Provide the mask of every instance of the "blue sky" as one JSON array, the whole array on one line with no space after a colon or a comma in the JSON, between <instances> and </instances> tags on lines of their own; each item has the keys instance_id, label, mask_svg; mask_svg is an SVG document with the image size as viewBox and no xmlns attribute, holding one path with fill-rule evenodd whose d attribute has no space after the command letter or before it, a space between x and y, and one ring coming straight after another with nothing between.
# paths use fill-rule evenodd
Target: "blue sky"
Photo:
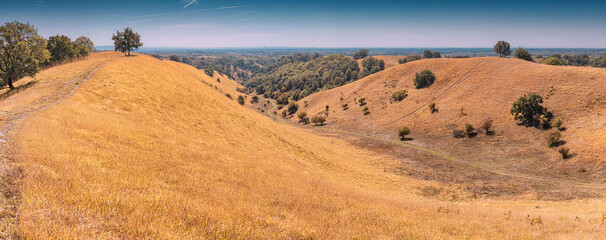
<instances>
[{"instance_id":1,"label":"blue sky","mask_svg":"<svg viewBox=\"0 0 606 240\"><path fill-rule=\"evenodd\" d=\"M153 1L110 0L98 1L82 0L78 1L56 0L0 0L0 23L17 20L30 23L39 29L40 34L46 37L57 34L63 34L74 38L81 35L89 36L97 45L112 45L111 36L117 30L128 26L141 34L146 47L180 47L203 48L234 47L469 47L491 47L497 40L508 40L513 46L536 47L567 47L606 48L606 1L453 1L438 0L430 1L408 1L354 0L330 1L309 0L305 1L271 0L254 1L242 0L171 0Z\"/></svg>"}]
</instances>

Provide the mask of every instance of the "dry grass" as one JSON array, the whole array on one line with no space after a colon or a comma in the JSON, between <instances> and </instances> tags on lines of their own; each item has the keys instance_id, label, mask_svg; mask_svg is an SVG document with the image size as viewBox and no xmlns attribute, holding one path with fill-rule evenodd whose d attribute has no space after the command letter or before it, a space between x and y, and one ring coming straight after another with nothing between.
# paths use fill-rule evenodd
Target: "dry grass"
<instances>
[{"instance_id":1,"label":"dry grass","mask_svg":"<svg viewBox=\"0 0 606 240\"><path fill-rule=\"evenodd\" d=\"M94 77L63 101L32 116L22 124L15 141L16 155L25 175L22 181L22 201L19 212L20 234L27 239L186 239L223 238L398 238L429 239L460 238L472 239L491 238L523 239L528 238L560 238L593 239L602 237L606 226L598 221L604 205L602 200L555 202L521 201L445 202L425 199L416 195L421 186L445 187L435 183L418 181L389 173L399 164L393 159L354 147L345 141L276 123L232 101L199 80L208 77L184 65L141 56L116 59L95 73ZM543 224L537 224L539 216Z\"/></svg>"}]
</instances>

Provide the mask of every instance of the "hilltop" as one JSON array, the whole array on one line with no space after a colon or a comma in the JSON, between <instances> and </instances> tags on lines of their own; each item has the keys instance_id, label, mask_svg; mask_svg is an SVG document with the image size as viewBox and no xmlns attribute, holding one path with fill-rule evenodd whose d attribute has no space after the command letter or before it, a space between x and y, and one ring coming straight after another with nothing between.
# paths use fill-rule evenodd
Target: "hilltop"
<instances>
[{"instance_id":1,"label":"hilltop","mask_svg":"<svg viewBox=\"0 0 606 240\"><path fill-rule=\"evenodd\" d=\"M401 159L361 148L351 144L349 139L278 123L238 104L210 85L213 79L193 67L144 55L126 57L111 53L99 53L85 60L45 70L34 78L21 80L21 84L36 81L35 85L2 101L3 105L10 102L29 107L36 96L54 96L12 123L10 146L15 148L9 153L21 171L17 232L25 239L72 238L102 239L125 238L160 239L227 238L436 238L537 238L600 237L604 202L600 199L573 200L564 202L528 200L459 200L447 197L470 195L465 189L433 181L422 181L401 173L405 167ZM369 89L383 72L333 91L311 96L309 109L316 108L323 94L329 102L336 91L347 89ZM46 94L43 86L53 86L66 90ZM375 107L381 102L369 95L369 106ZM394 74L407 64L384 71ZM331 112L331 124L341 123ZM456 67L451 74L469 70ZM450 72L438 72L440 79ZM390 117L381 123L396 120ZM343 114L342 122L349 121ZM360 126L373 126L370 122Z\"/></svg>"}]
</instances>

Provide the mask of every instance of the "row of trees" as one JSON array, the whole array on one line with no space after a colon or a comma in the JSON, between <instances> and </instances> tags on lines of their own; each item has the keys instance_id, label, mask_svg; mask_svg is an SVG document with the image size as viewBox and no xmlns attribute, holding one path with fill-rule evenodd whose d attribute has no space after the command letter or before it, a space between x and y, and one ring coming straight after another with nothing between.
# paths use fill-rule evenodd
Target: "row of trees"
<instances>
[{"instance_id":1,"label":"row of trees","mask_svg":"<svg viewBox=\"0 0 606 240\"><path fill-rule=\"evenodd\" d=\"M57 62L69 60L89 55L95 48L93 43L89 38L82 36L72 42L67 36L60 35L52 36L47 40L39 35L37 29L29 24L15 21L3 24L0 28L0 86L7 84L10 89L14 89L14 82L24 77L29 76L33 77L39 71L41 66Z\"/></svg>"}]
</instances>

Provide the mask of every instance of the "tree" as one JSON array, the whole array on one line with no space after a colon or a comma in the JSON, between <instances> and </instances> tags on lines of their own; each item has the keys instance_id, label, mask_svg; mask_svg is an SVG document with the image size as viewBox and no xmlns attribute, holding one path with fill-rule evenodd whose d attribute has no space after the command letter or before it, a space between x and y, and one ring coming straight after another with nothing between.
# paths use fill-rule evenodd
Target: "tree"
<instances>
[{"instance_id":1,"label":"tree","mask_svg":"<svg viewBox=\"0 0 606 240\"><path fill-rule=\"evenodd\" d=\"M367 49L360 49L359 51L353 54L353 57L355 60L362 59L368 56L369 52L369 50Z\"/></svg>"},{"instance_id":2,"label":"tree","mask_svg":"<svg viewBox=\"0 0 606 240\"><path fill-rule=\"evenodd\" d=\"M140 35L131 29L127 27L123 32L118 31L114 36L113 34L112 40L114 41L115 51L119 51L125 53L125 55L130 55L130 52L139 48L143 46L143 43L141 42Z\"/></svg>"},{"instance_id":3,"label":"tree","mask_svg":"<svg viewBox=\"0 0 606 240\"><path fill-rule=\"evenodd\" d=\"M169 56L169 60L177 62L179 62L180 59L177 55L173 54Z\"/></svg>"},{"instance_id":4,"label":"tree","mask_svg":"<svg viewBox=\"0 0 606 240\"><path fill-rule=\"evenodd\" d=\"M325 116L317 115L313 117L311 121L317 126L319 125L323 125L326 120Z\"/></svg>"},{"instance_id":5,"label":"tree","mask_svg":"<svg viewBox=\"0 0 606 240\"><path fill-rule=\"evenodd\" d=\"M441 58L441 55L438 51L434 51L432 55L432 58Z\"/></svg>"},{"instance_id":6,"label":"tree","mask_svg":"<svg viewBox=\"0 0 606 240\"><path fill-rule=\"evenodd\" d=\"M289 115L291 115L297 112L298 108L299 108L298 104L297 104L294 102L290 102L287 109Z\"/></svg>"},{"instance_id":7,"label":"tree","mask_svg":"<svg viewBox=\"0 0 606 240\"><path fill-rule=\"evenodd\" d=\"M551 58L547 58L542 61L543 64L550 65L563 65L562 60L561 62L560 58L554 57L549 57Z\"/></svg>"},{"instance_id":8,"label":"tree","mask_svg":"<svg viewBox=\"0 0 606 240\"><path fill-rule=\"evenodd\" d=\"M47 47L51 55L51 61L56 62L68 60L74 58L76 54L74 47L70 38L66 36L62 35L58 35L54 36L50 36L47 42Z\"/></svg>"},{"instance_id":9,"label":"tree","mask_svg":"<svg viewBox=\"0 0 606 240\"><path fill-rule=\"evenodd\" d=\"M425 58L432 58L433 56L433 54L431 50L425 50L423 56Z\"/></svg>"},{"instance_id":10,"label":"tree","mask_svg":"<svg viewBox=\"0 0 606 240\"><path fill-rule=\"evenodd\" d=\"M92 40L87 37L83 36L79 36L74 42L76 50L77 55L80 56L87 56L92 52L96 50L96 49Z\"/></svg>"},{"instance_id":11,"label":"tree","mask_svg":"<svg viewBox=\"0 0 606 240\"><path fill-rule=\"evenodd\" d=\"M403 142L405 140L405 136L409 134L411 133L409 132L411 132L409 127L407 126L405 126L401 127L398 131L398 135Z\"/></svg>"},{"instance_id":12,"label":"tree","mask_svg":"<svg viewBox=\"0 0 606 240\"><path fill-rule=\"evenodd\" d=\"M405 90L402 90L396 91L392 93L392 99L395 101L401 101L408 96L407 90L403 89Z\"/></svg>"},{"instance_id":13,"label":"tree","mask_svg":"<svg viewBox=\"0 0 606 240\"><path fill-rule=\"evenodd\" d=\"M7 83L10 89L14 89L14 82L26 76L34 76L39 70L39 65L49 60L50 54L48 50L46 41L43 37L39 36L37 30L32 25L16 22L6 23L0 27L0 76L2 86Z\"/></svg>"},{"instance_id":14,"label":"tree","mask_svg":"<svg viewBox=\"0 0 606 240\"><path fill-rule=\"evenodd\" d=\"M602 68L606 67L606 55L591 60L589 64L594 67L602 67Z\"/></svg>"},{"instance_id":15,"label":"tree","mask_svg":"<svg viewBox=\"0 0 606 240\"><path fill-rule=\"evenodd\" d=\"M536 125L539 117L543 114L545 110L541 103L543 103L543 98L539 95L535 93L531 93L527 95L524 95L514 102L510 112L514 117L514 119L518 120L522 120L525 124L530 125Z\"/></svg>"},{"instance_id":16,"label":"tree","mask_svg":"<svg viewBox=\"0 0 606 240\"><path fill-rule=\"evenodd\" d=\"M525 60L529 61L533 61L531 54L525 49L521 47L520 47L516 49L514 53L514 57Z\"/></svg>"},{"instance_id":17,"label":"tree","mask_svg":"<svg viewBox=\"0 0 606 240\"><path fill-rule=\"evenodd\" d=\"M422 72L416 73L416 75L414 81L415 87L418 89L430 86L434 82L436 78L434 74L429 70L423 70Z\"/></svg>"},{"instance_id":18,"label":"tree","mask_svg":"<svg viewBox=\"0 0 606 240\"><path fill-rule=\"evenodd\" d=\"M243 96L241 95L239 95L237 99L237 101L240 105L244 105L245 104L245 100Z\"/></svg>"},{"instance_id":19,"label":"tree","mask_svg":"<svg viewBox=\"0 0 606 240\"><path fill-rule=\"evenodd\" d=\"M495 44L493 50L501 57L512 55L511 54L510 44L508 42L504 41L500 41Z\"/></svg>"}]
</instances>

